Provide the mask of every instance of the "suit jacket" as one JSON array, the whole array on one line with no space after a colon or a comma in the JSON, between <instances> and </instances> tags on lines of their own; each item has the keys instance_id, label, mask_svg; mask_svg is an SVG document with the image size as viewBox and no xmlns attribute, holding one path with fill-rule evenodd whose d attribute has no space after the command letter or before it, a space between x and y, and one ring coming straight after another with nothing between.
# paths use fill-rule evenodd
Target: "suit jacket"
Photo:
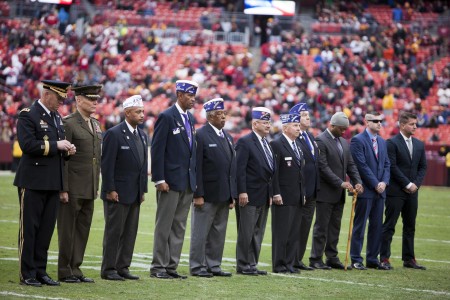
<instances>
[{"instance_id":1,"label":"suit jacket","mask_svg":"<svg viewBox=\"0 0 450 300\"><path fill-rule=\"evenodd\" d=\"M144 163L141 164L137 148L130 131L124 121L105 132L102 149L101 169L102 179L101 199L107 201L106 196L106 192L116 191L119 196L119 203L124 204L131 204L140 200L143 194L147 192L148 178L147 174L148 158L147 149L148 145L147 138L144 132L138 128L138 134L143 142L141 147L144 147Z\"/></svg>"},{"instance_id":2,"label":"suit jacket","mask_svg":"<svg viewBox=\"0 0 450 300\"><path fill-rule=\"evenodd\" d=\"M278 138L271 142L271 146L275 155L276 169L273 184L273 194L276 195L281 194L284 206L288 205L293 206L302 205L304 196L302 169L304 165L304 158L297 141L296 143L299 150L300 157L300 161L298 161L290 143L285 136L281 135Z\"/></svg>"},{"instance_id":3,"label":"suit jacket","mask_svg":"<svg viewBox=\"0 0 450 300\"><path fill-rule=\"evenodd\" d=\"M197 187L193 197L204 197L205 202L221 202L232 201L237 198L236 173L236 156L232 137L222 129L231 156L226 155L223 143L223 138L219 137L209 123L207 123L197 131L196 171Z\"/></svg>"},{"instance_id":4,"label":"suit jacket","mask_svg":"<svg viewBox=\"0 0 450 300\"><path fill-rule=\"evenodd\" d=\"M371 139L366 130L365 130L352 138L350 148L353 159L357 167L363 183L364 192L358 196L365 198L372 198L378 195L385 199L386 195L386 189L382 194L378 194L375 189L379 182L385 182L388 186L390 178L390 163L387 151L385 140L379 136L377 136L378 151L378 159L376 156Z\"/></svg>"},{"instance_id":5,"label":"suit jacket","mask_svg":"<svg viewBox=\"0 0 450 300\"><path fill-rule=\"evenodd\" d=\"M255 133L251 131L251 133L239 139L236 145L237 167L237 182L238 194L244 193L248 194L249 201L248 205L257 206L261 206L269 203L269 198L273 196L273 184L272 182L274 173L269 166L263 149ZM273 165L276 169L276 164Z\"/></svg>"},{"instance_id":6,"label":"suit jacket","mask_svg":"<svg viewBox=\"0 0 450 300\"><path fill-rule=\"evenodd\" d=\"M64 127L60 115L56 111L56 116L57 126L51 117L36 100L31 107L23 109L19 114L17 126L17 135L19 144L23 152L23 154L15 176L14 185L23 188L35 190L46 190L61 191L63 187L63 174L64 158L67 153L57 149L57 141L65 139Z\"/></svg>"},{"instance_id":7,"label":"suit jacket","mask_svg":"<svg viewBox=\"0 0 450 300\"><path fill-rule=\"evenodd\" d=\"M304 185L304 193L307 198L317 198L317 192L320 188L319 158L319 150L312 134L307 132L309 138L314 149L314 156L313 156L309 147L302 135L301 134L297 140L303 153L305 164L302 170L305 184Z\"/></svg>"},{"instance_id":8,"label":"suit jacket","mask_svg":"<svg viewBox=\"0 0 450 300\"><path fill-rule=\"evenodd\" d=\"M413 150L413 155L411 159L407 145L402 135L400 133L387 141L387 148L391 166L390 167L391 177L390 184L387 189L387 196L407 196L408 194L402 190L411 182L414 183L418 187L420 187L426 174L427 165L425 153L425 147L423 142L415 138L412 138Z\"/></svg>"},{"instance_id":9,"label":"suit jacket","mask_svg":"<svg viewBox=\"0 0 450 300\"><path fill-rule=\"evenodd\" d=\"M171 190L182 192L189 187L194 192L196 188L196 133L194 127L192 114L188 112L193 137L192 148L190 146L183 119L175 105L169 108L160 114L156 122L152 141L151 154L151 161L152 181L157 182L163 180L167 182Z\"/></svg>"},{"instance_id":10,"label":"suit jacket","mask_svg":"<svg viewBox=\"0 0 450 300\"><path fill-rule=\"evenodd\" d=\"M343 149L343 157L340 156L338 146L326 129L325 131L315 138L320 152L319 159L320 181L320 189L318 193L317 201L331 203L345 202L345 193L342 192L341 184L346 181L346 176L349 176L353 184L362 184L357 168L352 158L347 141L341 137L339 139Z\"/></svg>"},{"instance_id":11,"label":"suit jacket","mask_svg":"<svg viewBox=\"0 0 450 300\"><path fill-rule=\"evenodd\" d=\"M99 122L94 118L89 118L92 125L93 132L89 129L89 125L83 118L78 111L62 119L66 134L66 139L75 145L77 150L76 154L65 164L63 182L63 190L80 199L93 199L97 198L99 183L102 135Z\"/></svg>"}]
</instances>

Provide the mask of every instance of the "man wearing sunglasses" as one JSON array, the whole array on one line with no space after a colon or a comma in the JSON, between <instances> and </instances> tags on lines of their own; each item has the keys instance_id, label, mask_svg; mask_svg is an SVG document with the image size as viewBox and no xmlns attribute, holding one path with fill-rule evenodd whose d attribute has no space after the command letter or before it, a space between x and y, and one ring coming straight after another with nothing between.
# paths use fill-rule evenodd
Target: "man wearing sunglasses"
<instances>
[{"instance_id":1,"label":"man wearing sunglasses","mask_svg":"<svg viewBox=\"0 0 450 300\"><path fill-rule=\"evenodd\" d=\"M386 270L387 268L379 262L378 257L380 251L383 213L386 194L385 190L390 178L390 162L387 154L386 141L378 135L381 129L382 116L376 112L365 114L366 129L362 132L352 138L350 148L351 154L360 174L364 188L364 192L358 196L358 200L356 203L355 214L350 253L353 269L366 270L366 267ZM366 251L366 266L364 266L361 254L367 220L369 222Z\"/></svg>"}]
</instances>

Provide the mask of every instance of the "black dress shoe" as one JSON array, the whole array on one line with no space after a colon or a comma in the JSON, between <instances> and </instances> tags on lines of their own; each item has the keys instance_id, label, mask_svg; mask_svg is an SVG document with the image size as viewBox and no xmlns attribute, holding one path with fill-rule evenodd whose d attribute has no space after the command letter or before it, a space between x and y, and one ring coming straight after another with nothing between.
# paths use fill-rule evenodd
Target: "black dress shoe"
<instances>
[{"instance_id":1,"label":"black dress shoe","mask_svg":"<svg viewBox=\"0 0 450 300\"><path fill-rule=\"evenodd\" d=\"M116 273L110 273L112 274L102 275L101 277L102 279L116 281L124 281L125 279L123 277Z\"/></svg>"},{"instance_id":2,"label":"black dress shoe","mask_svg":"<svg viewBox=\"0 0 450 300\"><path fill-rule=\"evenodd\" d=\"M42 287L42 284L37 279L33 278L30 278L26 279L21 279L20 282L21 285L24 285L36 287Z\"/></svg>"},{"instance_id":3,"label":"black dress shoe","mask_svg":"<svg viewBox=\"0 0 450 300\"><path fill-rule=\"evenodd\" d=\"M426 270L426 267L423 266L418 264L417 263L415 259L410 259L412 260L404 261L403 266L407 268L411 268L416 269Z\"/></svg>"},{"instance_id":4,"label":"black dress shoe","mask_svg":"<svg viewBox=\"0 0 450 300\"><path fill-rule=\"evenodd\" d=\"M267 275L267 271L263 270L256 269L257 274L260 275Z\"/></svg>"},{"instance_id":5,"label":"black dress shoe","mask_svg":"<svg viewBox=\"0 0 450 300\"><path fill-rule=\"evenodd\" d=\"M79 276L77 276L77 278L80 282L89 283L95 283L95 281L93 279L86 277L83 275Z\"/></svg>"},{"instance_id":6,"label":"black dress shoe","mask_svg":"<svg viewBox=\"0 0 450 300\"><path fill-rule=\"evenodd\" d=\"M139 280L139 276L133 275L131 273L127 272L123 273L117 273L121 276L126 279L131 280Z\"/></svg>"},{"instance_id":7,"label":"black dress shoe","mask_svg":"<svg viewBox=\"0 0 450 300\"><path fill-rule=\"evenodd\" d=\"M222 271L215 272L211 272L213 276L222 277L231 277L232 275L232 273L224 271L220 270Z\"/></svg>"},{"instance_id":8,"label":"black dress shoe","mask_svg":"<svg viewBox=\"0 0 450 300\"><path fill-rule=\"evenodd\" d=\"M321 262L310 263L310 267L315 268L313 269L327 270L331 270L331 267L326 265L323 262L319 261Z\"/></svg>"},{"instance_id":9,"label":"black dress shoe","mask_svg":"<svg viewBox=\"0 0 450 300\"><path fill-rule=\"evenodd\" d=\"M165 272L159 272L157 273L153 273L149 276L153 278L164 279L170 279L174 278L167 273Z\"/></svg>"},{"instance_id":10,"label":"black dress shoe","mask_svg":"<svg viewBox=\"0 0 450 300\"><path fill-rule=\"evenodd\" d=\"M301 271L297 268L293 267L289 267L288 270L290 273L295 274L299 274L300 272Z\"/></svg>"},{"instance_id":11,"label":"black dress shoe","mask_svg":"<svg viewBox=\"0 0 450 300\"><path fill-rule=\"evenodd\" d=\"M81 281L78 277L71 275L72 276L68 276L60 279L61 282L68 283L80 283Z\"/></svg>"},{"instance_id":12,"label":"black dress shoe","mask_svg":"<svg viewBox=\"0 0 450 300\"><path fill-rule=\"evenodd\" d=\"M257 276L258 276L258 272L255 270L238 270L237 273L242 275Z\"/></svg>"},{"instance_id":13,"label":"black dress shoe","mask_svg":"<svg viewBox=\"0 0 450 300\"><path fill-rule=\"evenodd\" d=\"M379 266L379 269L386 270L391 270L395 268L390 264L390 263L388 259L384 259L384 261L383 259Z\"/></svg>"},{"instance_id":14,"label":"black dress shoe","mask_svg":"<svg viewBox=\"0 0 450 300\"><path fill-rule=\"evenodd\" d=\"M273 270L273 273L284 273L285 274L290 272L286 269L279 269L277 270Z\"/></svg>"},{"instance_id":15,"label":"black dress shoe","mask_svg":"<svg viewBox=\"0 0 450 300\"><path fill-rule=\"evenodd\" d=\"M297 268L301 270L309 271L313 271L315 269L302 263L300 264L295 268Z\"/></svg>"},{"instance_id":16,"label":"black dress shoe","mask_svg":"<svg viewBox=\"0 0 450 300\"><path fill-rule=\"evenodd\" d=\"M187 279L187 276L185 275L181 275L176 272L167 272L167 274L173 278L178 279Z\"/></svg>"},{"instance_id":17,"label":"black dress shoe","mask_svg":"<svg viewBox=\"0 0 450 300\"><path fill-rule=\"evenodd\" d=\"M345 269L345 266L339 261L335 262L327 262L327 265L332 268L334 269L338 269L343 270ZM348 267L347 269L349 269Z\"/></svg>"},{"instance_id":18,"label":"black dress shoe","mask_svg":"<svg viewBox=\"0 0 450 300\"><path fill-rule=\"evenodd\" d=\"M352 268L359 270L367 270L367 268L362 264L364 263L355 262L357 263L353 263L352 265Z\"/></svg>"},{"instance_id":19,"label":"black dress shoe","mask_svg":"<svg viewBox=\"0 0 450 300\"><path fill-rule=\"evenodd\" d=\"M197 273L193 273L192 276L200 277L209 278L213 277L213 274L206 271L205 270L201 270L201 271Z\"/></svg>"},{"instance_id":20,"label":"black dress shoe","mask_svg":"<svg viewBox=\"0 0 450 300\"><path fill-rule=\"evenodd\" d=\"M54 280L47 275L39 278L37 278L40 283L43 284L51 286L59 286L60 284L60 282Z\"/></svg>"}]
</instances>

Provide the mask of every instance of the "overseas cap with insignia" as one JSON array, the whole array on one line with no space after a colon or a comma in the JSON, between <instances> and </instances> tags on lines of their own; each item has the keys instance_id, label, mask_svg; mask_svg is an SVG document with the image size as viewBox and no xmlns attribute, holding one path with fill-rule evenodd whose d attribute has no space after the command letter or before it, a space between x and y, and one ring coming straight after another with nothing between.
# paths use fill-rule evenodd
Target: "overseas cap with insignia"
<instances>
[{"instance_id":1,"label":"overseas cap with insignia","mask_svg":"<svg viewBox=\"0 0 450 300\"><path fill-rule=\"evenodd\" d=\"M198 87L198 85L196 82L188 80L180 80L176 81L176 91L178 91L195 95L197 91Z\"/></svg>"},{"instance_id":2,"label":"overseas cap with insignia","mask_svg":"<svg viewBox=\"0 0 450 300\"><path fill-rule=\"evenodd\" d=\"M290 115L291 114L300 114L300 112L304 111L308 111L309 108L307 104L305 103L299 103L295 105L289 110Z\"/></svg>"},{"instance_id":3,"label":"overseas cap with insignia","mask_svg":"<svg viewBox=\"0 0 450 300\"><path fill-rule=\"evenodd\" d=\"M217 110L223 110L224 108L224 100L221 98L215 98L211 100L210 100L203 104L203 108L204 108L206 112Z\"/></svg>"},{"instance_id":4,"label":"overseas cap with insignia","mask_svg":"<svg viewBox=\"0 0 450 300\"><path fill-rule=\"evenodd\" d=\"M99 94L102 88L102 85L76 85L71 88L71 89L77 96L80 95L84 96L88 98L95 99L93 100L100 98Z\"/></svg>"},{"instance_id":5,"label":"overseas cap with insignia","mask_svg":"<svg viewBox=\"0 0 450 300\"><path fill-rule=\"evenodd\" d=\"M67 82L56 81L52 80L42 80L44 90L45 89L47 89L57 93L57 94L63 98L67 98L67 91L71 84Z\"/></svg>"},{"instance_id":6,"label":"overseas cap with insignia","mask_svg":"<svg viewBox=\"0 0 450 300\"><path fill-rule=\"evenodd\" d=\"M268 121L271 119L271 111L268 109L264 107L256 107L252 109L252 119Z\"/></svg>"},{"instance_id":7,"label":"overseas cap with insignia","mask_svg":"<svg viewBox=\"0 0 450 300\"><path fill-rule=\"evenodd\" d=\"M300 116L297 114L281 114L280 117L282 124L295 123L300 123Z\"/></svg>"},{"instance_id":8,"label":"overseas cap with insignia","mask_svg":"<svg viewBox=\"0 0 450 300\"><path fill-rule=\"evenodd\" d=\"M123 103L123 109L125 109L131 107L141 107L145 106L143 104L142 97L139 95L135 95L126 99Z\"/></svg>"}]
</instances>

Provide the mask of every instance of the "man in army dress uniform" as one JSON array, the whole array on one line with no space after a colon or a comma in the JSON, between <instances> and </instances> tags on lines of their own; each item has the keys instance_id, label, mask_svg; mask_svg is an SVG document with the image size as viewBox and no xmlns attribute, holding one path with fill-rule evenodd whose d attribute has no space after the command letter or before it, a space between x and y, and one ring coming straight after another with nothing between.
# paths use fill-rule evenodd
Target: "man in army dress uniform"
<instances>
[{"instance_id":1,"label":"man in army dress uniform","mask_svg":"<svg viewBox=\"0 0 450 300\"><path fill-rule=\"evenodd\" d=\"M66 134L66 139L75 145L78 151L64 167L63 189L59 196L61 202L58 214L58 235L59 245L58 268L58 277L60 281L68 283L76 283L83 282L94 283L93 279L85 277L80 269L83 259L89 234L94 208L94 201L98 195L102 134L99 122L90 115L96 112L97 101L100 97L99 93L102 87L101 85L73 86L77 107L77 111L64 118L63 122Z\"/></svg>"},{"instance_id":2,"label":"man in army dress uniform","mask_svg":"<svg viewBox=\"0 0 450 300\"><path fill-rule=\"evenodd\" d=\"M59 203L59 193L63 188L63 178L64 158L76 153L76 147L66 139L62 120L57 110L67 96L67 90L71 83L44 80L40 99L36 101L30 108L25 108L20 112L17 125L17 134L19 143L23 153L13 184L18 187L20 203L19 248L20 283L24 285L39 287L43 284L53 286L61 284L49 277L46 270L48 250L55 225Z\"/></svg>"}]
</instances>

